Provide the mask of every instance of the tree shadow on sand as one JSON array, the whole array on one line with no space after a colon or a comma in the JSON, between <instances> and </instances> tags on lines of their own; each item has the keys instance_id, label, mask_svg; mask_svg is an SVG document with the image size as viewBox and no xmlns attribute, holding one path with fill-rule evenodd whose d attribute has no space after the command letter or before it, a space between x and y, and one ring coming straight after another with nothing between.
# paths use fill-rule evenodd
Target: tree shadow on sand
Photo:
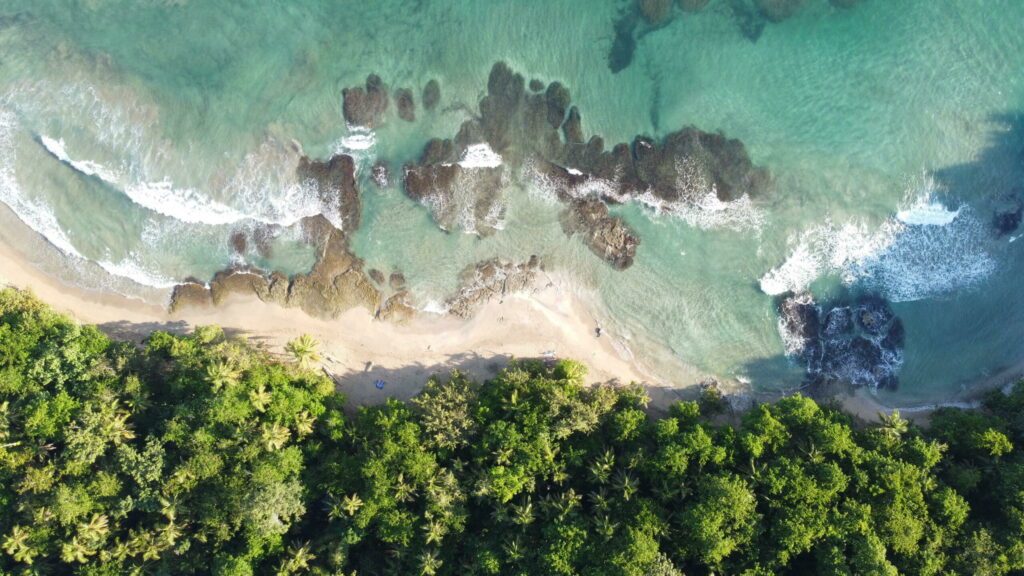
<instances>
[{"instance_id":1,"label":"tree shadow on sand","mask_svg":"<svg viewBox=\"0 0 1024 576\"><path fill-rule=\"evenodd\" d=\"M470 352L451 355L440 362L430 364L416 363L398 367L386 367L367 363L362 370L334 370L338 365L337 360L328 355L324 357L324 368L338 386L338 390L346 396L350 406L380 404L392 398L407 401L417 395L431 377L445 378L455 369L481 383L495 377L514 360L513 356L504 354L482 355Z\"/></svg>"}]
</instances>

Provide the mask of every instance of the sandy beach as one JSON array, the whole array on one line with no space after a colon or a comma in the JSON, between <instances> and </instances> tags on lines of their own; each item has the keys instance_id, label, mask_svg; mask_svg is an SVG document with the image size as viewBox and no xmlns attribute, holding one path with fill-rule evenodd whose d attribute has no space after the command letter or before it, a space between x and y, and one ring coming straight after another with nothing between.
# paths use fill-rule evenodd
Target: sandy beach
<instances>
[{"instance_id":1,"label":"sandy beach","mask_svg":"<svg viewBox=\"0 0 1024 576\"><path fill-rule=\"evenodd\" d=\"M532 292L510 295L487 304L470 320L424 314L403 325L378 321L364 308L353 309L333 320L316 319L297 309L287 309L249 297L237 296L217 307L188 309L172 314L159 306L107 292L88 291L69 286L41 272L10 246L0 243L0 283L30 290L46 303L84 323L94 324L116 338L139 339L155 329L183 332L197 325L218 324L232 335L243 335L279 354L288 341L306 332L320 341L325 370L338 382L340 390L355 404L374 404L390 397L406 399L416 394L430 376L458 369L480 379L489 377L514 358L575 358L589 366L589 383L613 381L643 383L649 387L655 404L666 404L678 397L675 387L692 386L697 380L677 383L661 382L632 360L627 349L616 342L613 334L594 335L598 322L561 277L543 274ZM376 379L388 382L382 391L373 386Z\"/></svg>"},{"instance_id":2,"label":"sandy beach","mask_svg":"<svg viewBox=\"0 0 1024 576\"><path fill-rule=\"evenodd\" d=\"M694 397L695 385L703 378L696 370L682 365L649 367L640 364L621 340L606 330L597 338L594 329L600 322L565 278L545 272L531 291L511 295L485 304L471 320L424 313L403 325L377 321L367 309L355 308L330 321L313 317L300 310L266 303L253 296L234 296L220 306L188 309L173 313L162 307L106 291L87 290L69 285L41 271L11 246L0 242L0 284L30 290L55 309L84 323L95 324L113 337L139 341L155 329L183 333L199 325L219 324L228 334L244 336L280 355L288 341L302 334L310 334L320 342L324 368L353 403L360 405L379 403L389 398L408 399L416 394L430 376L458 369L480 380L493 376L513 358L571 358L584 362L589 369L588 383L642 383L647 389L654 409L666 409L673 401ZM1006 387L1024 377L1024 361L971 386L968 394L936 403L898 407L902 416L922 424L930 413L941 406L977 407L979 398L990 389ZM835 397L844 410L866 422L876 421L879 413L893 411L867 389L836 391ZM738 383L724 382L724 391L751 399ZM674 381L659 378L657 374L674 374ZM381 391L373 383L380 379L387 383ZM764 402L772 398L755 395Z\"/></svg>"}]
</instances>

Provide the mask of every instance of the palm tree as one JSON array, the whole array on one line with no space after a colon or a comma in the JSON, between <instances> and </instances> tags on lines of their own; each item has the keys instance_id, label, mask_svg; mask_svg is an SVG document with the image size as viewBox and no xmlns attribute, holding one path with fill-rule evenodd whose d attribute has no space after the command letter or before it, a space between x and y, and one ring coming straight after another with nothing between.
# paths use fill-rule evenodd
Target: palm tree
<instances>
[{"instance_id":1,"label":"palm tree","mask_svg":"<svg viewBox=\"0 0 1024 576\"><path fill-rule=\"evenodd\" d=\"M880 412L878 415L881 425L879 429L881 433L892 438L899 438L909 430L909 423L901 417L898 410L894 410L890 415Z\"/></svg>"},{"instance_id":2,"label":"palm tree","mask_svg":"<svg viewBox=\"0 0 1024 576\"><path fill-rule=\"evenodd\" d=\"M3 548L15 561L31 565L34 557L35 553L29 544L29 532L20 526L14 526L11 532L3 542Z\"/></svg>"},{"instance_id":3,"label":"palm tree","mask_svg":"<svg viewBox=\"0 0 1024 576\"><path fill-rule=\"evenodd\" d=\"M614 452L610 449L605 451L603 455L595 460L590 467L590 472L595 481L599 484L604 484L609 480L611 472L614 466L615 460Z\"/></svg>"},{"instance_id":4,"label":"palm tree","mask_svg":"<svg viewBox=\"0 0 1024 576\"><path fill-rule=\"evenodd\" d=\"M307 571L309 568L309 563L317 558L310 551L309 542L299 547L292 547L290 550L290 557L284 561L278 573L288 575L297 573L301 571Z\"/></svg>"},{"instance_id":5,"label":"palm tree","mask_svg":"<svg viewBox=\"0 0 1024 576\"><path fill-rule=\"evenodd\" d=\"M62 545L61 559L68 563L76 562L85 564L88 561L88 557L94 553L84 543L80 542L77 536L72 538L71 542Z\"/></svg>"},{"instance_id":6,"label":"palm tree","mask_svg":"<svg viewBox=\"0 0 1024 576\"><path fill-rule=\"evenodd\" d=\"M278 450L284 447L290 436L290 429L277 423L264 425L262 431L262 438L266 447L272 451Z\"/></svg>"},{"instance_id":7,"label":"palm tree","mask_svg":"<svg viewBox=\"0 0 1024 576\"><path fill-rule=\"evenodd\" d=\"M302 369L308 369L322 360L318 350L320 343L309 334L304 334L299 337L291 341L286 345L286 349L293 357Z\"/></svg>"},{"instance_id":8,"label":"palm tree","mask_svg":"<svg viewBox=\"0 0 1024 576\"><path fill-rule=\"evenodd\" d=\"M624 500L629 501L632 496L639 488L639 481L631 476L632 475L624 471L619 471L615 477L615 488L621 491Z\"/></svg>"},{"instance_id":9,"label":"palm tree","mask_svg":"<svg viewBox=\"0 0 1024 576\"><path fill-rule=\"evenodd\" d=\"M206 378L214 390L217 391L230 388L236 384L239 376L238 371L225 361L217 360L206 367Z\"/></svg>"},{"instance_id":10,"label":"palm tree","mask_svg":"<svg viewBox=\"0 0 1024 576\"><path fill-rule=\"evenodd\" d=\"M315 417L311 415L308 411L303 411L296 416L296 430L299 436L303 437L313 432L313 426L315 422Z\"/></svg>"},{"instance_id":11,"label":"palm tree","mask_svg":"<svg viewBox=\"0 0 1024 576\"><path fill-rule=\"evenodd\" d=\"M436 550L430 550L424 552L420 557L420 562L421 568L420 572L421 576L434 576L442 565L442 561L438 557Z\"/></svg>"},{"instance_id":12,"label":"palm tree","mask_svg":"<svg viewBox=\"0 0 1024 576\"><path fill-rule=\"evenodd\" d=\"M342 508L350 517L355 515L358 510L363 506L363 502L357 493L352 495L342 498Z\"/></svg>"},{"instance_id":13,"label":"palm tree","mask_svg":"<svg viewBox=\"0 0 1024 576\"><path fill-rule=\"evenodd\" d=\"M94 513L92 517L88 523L80 523L78 526L78 531L81 535L84 541L94 545L100 543L109 532L108 519L106 515Z\"/></svg>"},{"instance_id":14,"label":"palm tree","mask_svg":"<svg viewBox=\"0 0 1024 576\"><path fill-rule=\"evenodd\" d=\"M271 401L271 394L266 389L264 385L260 384L258 388L249 392L249 397L251 405L259 412L263 412Z\"/></svg>"},{"instance_id":15,"label":"palm tree","mask_svg":"<svg viewBox=\"0 0 1024 576\"><path fill-rule=\"evenodd\" d=\"M528 500L521 505L513 505L513 521L520 526L525 526L533 522L534 518L532 503Z\"/></svg>"},{"instance_id":16,"label":"palm tree","mask_svg":"<svg viewBox=\"0 0 1024 576\"><path fill-rule=\"evenodd\" d=\"M443 525L441 523L434 521L429 521L422 527L426 533L426 544L439 544L443 538L445 530Z\"/></svg>"}]
</instances>

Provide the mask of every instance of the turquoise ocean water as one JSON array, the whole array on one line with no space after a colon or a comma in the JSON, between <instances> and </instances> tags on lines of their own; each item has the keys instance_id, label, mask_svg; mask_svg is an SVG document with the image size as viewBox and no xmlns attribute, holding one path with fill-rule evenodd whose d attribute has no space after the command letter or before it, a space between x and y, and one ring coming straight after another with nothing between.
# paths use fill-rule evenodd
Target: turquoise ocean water
<instances>
[{"instance_id":1,"label":"turquoise ocean water","mask_svg":"<svg viewBox=\"0 0 1024 576\"><path fill-rule=\"evenodd\" d=\"M849 10L812 0L792 19L766 25L755 42L742 32L731 0L714 0L699 14L681 14L659 29L638 30L631 65L614 74L608 64L617 21L631 4L609 0L305 0L296 2L187 0L6 0L0 7L0 203L0 237L23 248L42 268L71 282L163 303L171 285L191 275L204 279L238 260L228 240L235 231L280 224L270 257L246 254L247 263L291 273L307 271L314 259L292 223L323 208L293 177L300 150L316 158L347 151L359 159L365 214L352 248L373 267L403 270L421 306L429 307L455 288L458 271L482 258L544 256L553 267L575 277L609 326L637 355L671 357L706 373L749 381L757 390L799 386L803 373L786 360L773 294L807 288L823 300L844 290L866 290L887 296L907 330L899 390L885 394L897 403L939 400L1024 357L1024 243L992 231L993 207L1024 191L1024 2L1012 0L864 0ZM633 268L615 272L558 227L559 207L524 179L509 181L504 229L489 238L440 231L425 208L404 196L395 177L389 190L366 184L373 161L384 157L395 167L416 157L429 137L451 137L486 90L487 73L501 59L526 77L565 83L582 113L584 130L613 142L664 134L689 125L739 138L776 181L771 194L735 205L669 216L633 203L614 208L644 239ZM341 114L341 88L362 84L369 72L417 94L432 77L441 84L442 105L407 124L394 117L372 133L347 129Z\"/></svg>"}]
</instances>

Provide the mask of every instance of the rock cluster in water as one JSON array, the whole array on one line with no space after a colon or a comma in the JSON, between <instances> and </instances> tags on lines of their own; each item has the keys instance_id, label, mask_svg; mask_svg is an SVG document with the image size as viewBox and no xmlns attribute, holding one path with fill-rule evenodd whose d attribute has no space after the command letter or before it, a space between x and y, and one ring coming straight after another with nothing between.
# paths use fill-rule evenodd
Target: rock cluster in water
<instances>
[{"instance_id":1,"label":"rock cluster in water","mask_svg":"<svg viewBox=\"0 0 1024 576\"><path fill-rule=\"evenodd\" d=\"M342 91L343 97L343 114L346 121L352 125L373 128L379 124L383 115L387 110L390 101L386 86L378 75L370 74L367 79L364 86L347 88Z\"/></svg>"},{"instance_id":2,"label":"rock cluster in water","mask_svg":"<svg viewBox=\"0 0 1024 576\"><path fill-rule=\"evenodd\" d=\"M449 314L468 319L482 306L492 300L512 293L525 291L534 285L537 273L540 268L540 260L534 255L527 262L521 263L510 262L497 259L487 260L466 268L460 275L460 288L446 303Z\"/></svg>"},{"instance_id":3,"label":"rock cluster in water","mask_svg":"<svg viewBox=\"0 0 1024 576\"><path fill-rule=\"evenodd\" d=\"M993 226L998 237L1009 235L1015 233L1020 226L1024 215L1024 203L1021 199L1024 194L1021 190L1001 197L997 200L993 213Z\"/></svg>"},{"instance_id":4,"label":"rock cluster in water","mask_svg":"<svg viewBox=\"0 0 1024 576\"><path fill-rule=\"evenodd\" d=\"M254 294L263 300L284 306L300 308L312 315L322 317L335 317L349 309L361 306L375 313L382 309L395 310L396 304L390 300L382 302L382 293L364 270L363 262L348 250L348 237L360 224L360 200L355 178L355 163L349 155L338 155L325 162L302 159L297 170L299 180L312 181L321 196L322 203L333 213L306 218L300 224L306 241L315 247L318 258L311 271L290 278L278 272L269 273L250 267L235 267L217 273L208 285L192 280L175 287L171 300L171 311L190 306L218 304L233 294ZM340 229L332 222L341 223Z\"/></svg>"},{"instance_id":5,"label":"rock cluster in water","mask_svg":"<svg viewBox=\"0 0 1024 576\"><path fill-rule=\"evenodd\" d=\"M342 89L343 103L343 116L349 125L370 128L375 128L383 122L391 100L387 86L377 74L370 74L363 85ZM398 88L394 92L395 107L399 118L410 123L416 120L416 108L414 92L409 88ZM424 110L433 111L440 102L441 95L439 83L432 78L425 86L422 93L422 103Z\"/></svg>"},{"instance_id":6,"label":"rock cluster in water","mask_svg":"<svg viewBox=\"0 0 1024 576\"><path fill-rule=\"evenodd\" d=\"M902 323L884 299L873 296L864 296L849 302L835 302L819 306L808 293L785 296L779 304L780 328L790 357L805 366L811 379L820 382L838 382L855 386L894 388L898 385L897 373L903 362L904 330Z\"/></svg>"},{"instance_id":7,"label":"rock cluster in water","mask_svg":"<svg viewBox=\"0 0 1024 576\"><path fill-rule=\"evenodd\" d=\"M492 233L503 215L501 190L507 174L513 167L532 166L533 176L554 189L556 197L567 206L562 218L566 234L579 234L593 251L619 270L631 265L640 239L620 218L610 215L604 203L620 203L640 198L661 203L692 202L711 191L725 202L745 194L758 195L770 186L768 171L753 164L741 141L687 127L667 135L660 141L641 136L606 150L602 137L586 138L579 109L572 104L570 91L557 81L545 86L538 80L530 81L529 91L524 78L500 61L491 68L486 96L479 102L479 114L465 121L453 139L434 139L427 143L418 162L405 166L405 193L428 206L439 225L448 230L456 226L482 234ZM471 161L480 152L487 161Z\"/></svg>"}]
</instances>

